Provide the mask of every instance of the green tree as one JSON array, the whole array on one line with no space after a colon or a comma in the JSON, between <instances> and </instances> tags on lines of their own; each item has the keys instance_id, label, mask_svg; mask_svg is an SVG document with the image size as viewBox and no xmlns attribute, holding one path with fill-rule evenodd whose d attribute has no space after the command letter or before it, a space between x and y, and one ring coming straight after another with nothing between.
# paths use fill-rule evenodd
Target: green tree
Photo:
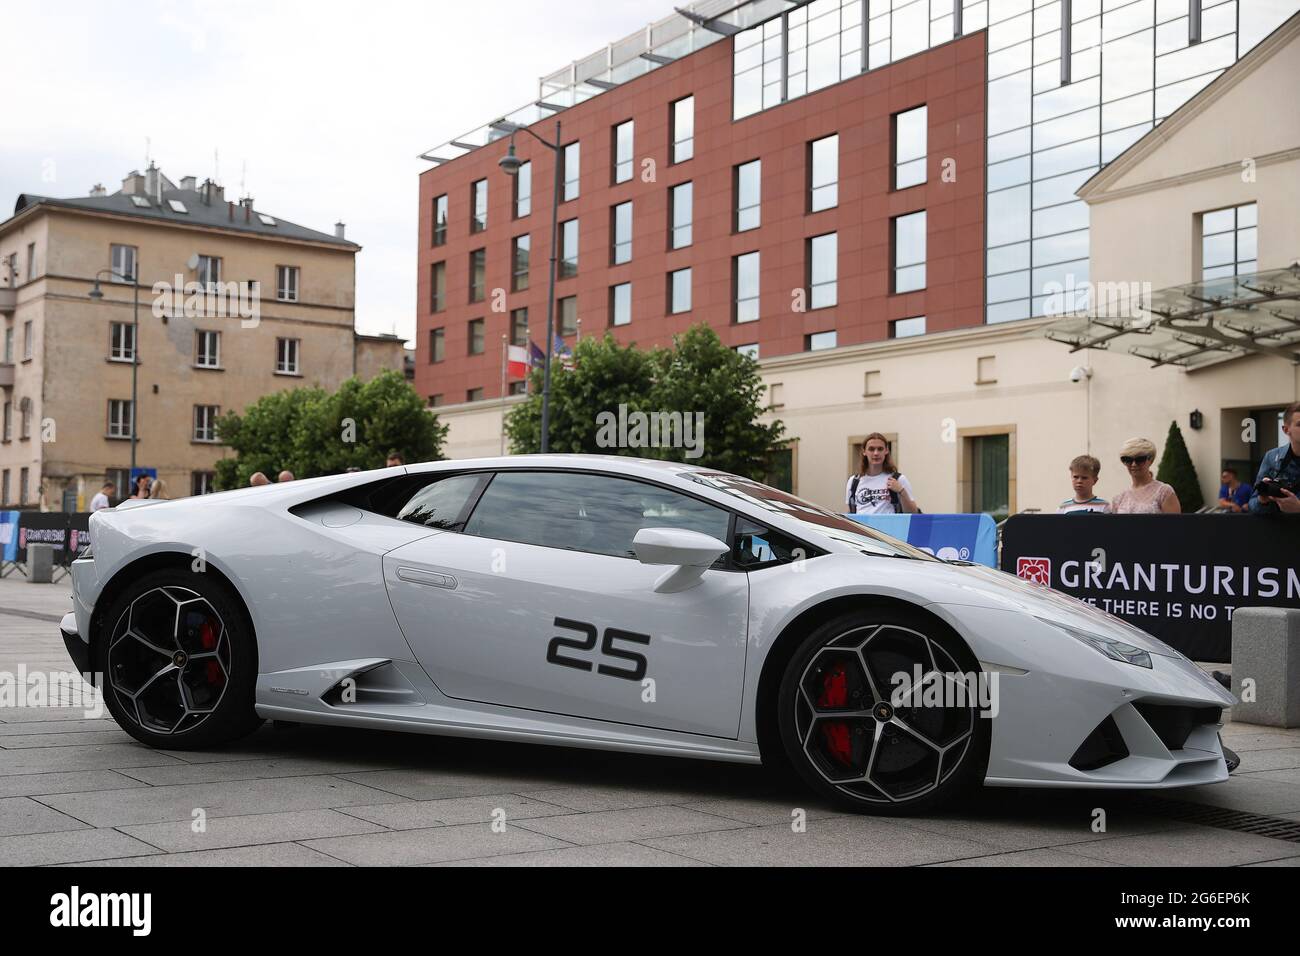
<instances>
[{"instance_id":1,"label":"green tree","mask_svg":"<svg viewBox=\"0 0 1300 956\"><path fill-rule=\"evenodd\" d=\"M1157 479L1172 486L1177 494L1184 513L1194 513L1203 506L1204 501L1194 465L1176 421L1171 422L1157 474Z\"/></svg>"},{"instance_id":2,"label":"green tree","mask_svg":"<svg viewBox=\"0 0 1300 956\"><path fill-rule=\"evenodd\" d=\"M765 424L757 420L767 410L763 402L764 387L754 360L726 347L711 328L701 324L674 338L673 347L645 351L619 344L611 334L581 340L576 346L571 369L553 360L550 417L550 450L559 453L615 454L689 462L761 479L768 452L781 441L785 430L781 421ZM622 405L624 415L658 412L704 415L702 441L693 448L678 442L674 447L611 447L602 443L602 425L619 416ZM506 430L513 453L536 453L540 448L542 370L533 369L528 400L516 407L507 418Z\"/></svg>"},{"instance_id":3,"label":"green tree","mask_svg":"<svg viewBox=\"0 0 1300 956\"><path fill-rule=\"evenodd\" d=\"M227 413L217 423L221 439L237 456L217 462L217 485L223 489L245 486L253 472L261 471L272 478L285 468L300 478L342 472L349 467L368 468L381 467L390 449L400 452L408 462L439 460L448 428L425 409L418 395L397 371L387 370L364 384L355 378L345 381L334 394L320 388L306 387L266 395L239 413Z\"/></svg>"}]
</instances>

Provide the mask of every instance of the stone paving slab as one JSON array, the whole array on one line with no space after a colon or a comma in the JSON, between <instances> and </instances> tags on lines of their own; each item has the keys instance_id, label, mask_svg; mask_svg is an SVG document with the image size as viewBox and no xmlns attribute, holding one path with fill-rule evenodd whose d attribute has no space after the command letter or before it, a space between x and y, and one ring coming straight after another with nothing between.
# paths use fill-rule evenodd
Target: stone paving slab
<instances>
[{"instance_id":1,"label":"stone paving slab","mask_svg":"<svg viewBox=\"0 0 1300 956\"><path fill-rule=\"evenodd\" d=\"M545 867L594 866L643 867L703 867L707 864L671 853L634 843L609 843L578 847L569 847L477 859L428 864L432 867L465 866L482 867L496 866Z\"/></svg>"},{"instance_id":2,"label":"stone paving slab","mask_svg":"<svg viewBox=\"0 0 1300 956\"><path fill-rule=\"evenodd\" d=\"M427 828L437 826L492 822L495 818L507 822L572 813L569 809L512 794L499 794L426 801L408 801L371 806L347 807L343 812L394 830Z\"/></svg>"},{"instance_id":3,"label":"stone paving slab","mask_svg":"<svg viewBox=\"0 0 1300 956\"><path fill-rule=\"evenodd\" d=\"M147 785L120 772L113 770L92 770L0 776L0 797L26 796L78 792L90 792L142 787Z\"/></svg>"},{"instance_id":4,"label":"stone paving slab","mask_svg":"<svg viewBox=\"0 0 1300 956\"><path fill-rule=\"evenodd\" d=\"M298 843L286 842L234 848L97 860L92 864L97 867L260 867L347 866L344 862L310 849ZM68 866L85 864L62 864Z\"/></svg>"},{"instance_id":5,"label":"stone paving slab","mask_svg":"<svg viewBox=\"0 0 1300 956\"><path fill-rule=\"evenodd\" d=\"M393 831L356 836L306 841L303 845L343 861L357 865L411 865L478 858L565 847L566 843L523 828L519 825L509 825L501 832L494 832L490 824L468 824L424 829Z\"/></svg>"},{"instance_id":6,"label":"stone paving slab","mask_svg":"<svg viewBox=\"0 0 1300 956\"><path fill-rule=\"evenodd\" d=\"M60 830L83 829L87 827L85 823L73 817L57 811L29 797L11 797L0 799L0 836L41 833Z\"/></svg>"},{"instance_id":7,"label":"stone paving slab","mask_svg":"<svg viewBox=\"0 0 1300 956\"><path fill-rule=\"evenodd\" d=\"M1300 845L1244 833L1198 826L1187 827L1156 833L1122 837L1071 846L1069 853L1128 866L1229 866L1273 860L1300 855Z\"/></svg>"},{"instance_id":8,"label":"stone paving slab","mask_svg":"<svg viewBox=\"0 0 1300 956\"><path fill-rule=\"evenodd\" d=\"M203 832L194 832L191 822L172 822L119 827L120 831L162 851L179 852L218 849L368 833L380 831L382 827L332 809L323 809L209 818Z\"/></svg>"},{"instance_id":9,"label":"stone paving slab","mask_svg":"<svg viewBox=\"0 0 1300 956\"><path fill-rule=\"evenodd\" d=\"M82 828L84 829L0 837L0 860L7 865L44 866L68 863L90 863L107 859L146 854L159 854L158 849L111 828Z\"/></svg>"}]
</instances>

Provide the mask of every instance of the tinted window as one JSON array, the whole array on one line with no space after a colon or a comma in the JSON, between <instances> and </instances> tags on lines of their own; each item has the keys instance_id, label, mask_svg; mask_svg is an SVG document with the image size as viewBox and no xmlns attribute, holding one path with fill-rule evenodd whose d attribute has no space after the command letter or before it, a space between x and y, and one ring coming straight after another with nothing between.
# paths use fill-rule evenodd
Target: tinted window
<instances>
[{"instance_id":1,"label":"tinted window","mask_svg":"<svg viewBox=\"0 0 1300 956\"><path fill-rule=\"evenodd\" d=\"M462 514L483 477L480 473L445 477L416 487L413 494L395 515L400 519L434 528L457 530L462 519Z\"/></svg>"},{"instance_id":2,"label":"tinted window","mask_svg":"<svg viewBox=\"0 0 1300 956\"><path fill-rule=\"evenodd\" d=\"M609 476L574 473L508 472L497 473L476 506L464 530L469 534L548 547L634 558L633 540L639 529L669 527L699 531L726 542L729 513L704 502L643 482Z\"/></svg>"},{"instance_id":3,"label":"tinted window","mask_svg":"<svg viewBox=\"0 0 1300 956\"><path fill-rule=\"evenodd\" d=\"M752 570L773 564L787 563L816 556L821 553L784 534L743 518L738 517L732 551L734 563L740 568Z\"/></svg>"}]
</instances>

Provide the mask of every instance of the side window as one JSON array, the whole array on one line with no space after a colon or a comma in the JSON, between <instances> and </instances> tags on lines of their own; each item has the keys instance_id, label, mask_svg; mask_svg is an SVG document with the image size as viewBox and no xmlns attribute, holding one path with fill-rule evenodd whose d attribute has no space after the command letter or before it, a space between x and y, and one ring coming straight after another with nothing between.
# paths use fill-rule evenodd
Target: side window
<instances>
[{"instance_id":1,"label":"side window","mask_svg":"<svg viewBox=\"0 0 1300 956\"><path fill-rule=\"evenodd\" d=\"M413 493L397 512L396 518L433 528L448 530L460 530L464 521L464 513L484 478L483 474L468 474L444 477L413 487Z\"/></svg>"},{"instance_id":2,"label":"side window","mask_svg":"<svg viewBox=\"0 0 1300 956\"><path fill-rule=\"evenodd\" d=\"M732 549L733 561L736 566L746 570L753 570L775 564L783 564L815 556L821 553L784 534L742 517L737 517Z\"/></svg>"},{"instance_id":3,"label":"side window","mask_svg":"<svg viewBox=\"0 0 1300 956\"><path fill-rule=\"evenodd\" d=\"M633 539L641 528L672 527L698 531L726 541L729 522L729 512L687 496L639 481L611 476L558 472L498 472L478 502L464 530L468 534L547 547L634 558Z\"/></svg>"}]
</instances>

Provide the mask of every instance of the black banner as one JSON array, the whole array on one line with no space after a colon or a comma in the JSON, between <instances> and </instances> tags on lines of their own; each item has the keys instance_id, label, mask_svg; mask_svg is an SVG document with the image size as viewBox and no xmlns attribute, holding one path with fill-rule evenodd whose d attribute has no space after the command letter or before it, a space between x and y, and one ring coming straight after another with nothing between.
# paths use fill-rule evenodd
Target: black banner
<instances>
[{"instance_id":1,"label":"black banner","mask_svg":"<svg viewBox=\"0 0 1300 956\"><path fill-rule=\"evenodd\" d=\"M1228 662L1231 656L1231 616L1236 607L1300 607L1300 517L1220 514L1188 515L1080 515L1016 515L1003 528L1001 568L1087 601L1147 631L1193 659L1210 662Z\"/></svg>"},{"instance_id":2,"label":"black banner","mask_svg":"<svg viewBox=\"0 0 1300 956\"><path fill-rule=\"evenodd\" d=\"M55 547L54 561L56 565L67 565L91 542L88 529L90 513L22 511L19 516L16 561L26 564L28 545L37 543L50 544Z\"/></svg>"}]
</instances>

